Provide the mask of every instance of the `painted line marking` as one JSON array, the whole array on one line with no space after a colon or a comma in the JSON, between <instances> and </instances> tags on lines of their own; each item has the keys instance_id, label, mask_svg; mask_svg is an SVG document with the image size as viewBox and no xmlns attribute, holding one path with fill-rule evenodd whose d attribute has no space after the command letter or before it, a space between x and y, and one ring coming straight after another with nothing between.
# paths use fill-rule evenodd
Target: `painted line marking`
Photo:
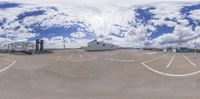
<instances>
[{"instance_id":1,"label":"painted line marking","mask_svg":"<svg viewBox=\"0 0 200 99\"><path fill-rule=\"evenodd\" d=\"M196 64L192 62L189 58L184 55L182 56L195 67L196 65Z\"/></svg>"},{"instance_id":2,"label":"painted line marking","mask_svg":"<svg viewBox=\"0 0 200 99\"><path fill-rule=\"evenodd\" d=\"M62 55L58 55L54 57L58 58L62 58L64 56Z\"/></svg>"},{"instance_id":3,"label":"painted line marking","mask_svg":"<svg viewBox=\"0 0 200 99\"><path fill-rule=\"evenodd\" d=\"M52 54L50 58L57 60L64 60L59 58L61 58L64 57L62 53L62 55L58 54Z\"/></svg>"},{"instance_id":4,"label":"painted line marking","mask_svg":"<svg viewBox=\"0 0 200 99\"><path fill-rule=\"evenodd\" d=\"M72 60L68 60L71 61L79 62L84 61L93 61L95 59L86 59L80 60L74 59Z\"/></svg>"},{"instance_id":5,"label":"painted line marking","mask_svg":"<svg viewBox=\"0 0 200 99\"><path fill-rule=\"evenodd\" d=\"M148 52L144 54L152 55L157 54L157 52Z\"/></svg>"},{"instance_id":6,"label":"painted line marking","mask_svg":"<svg viewBox=\"0 0 200 99\"><path fill-rule=\"evenodd\" d=\"M107 60L111 61L115 61L124 62L134 62L136 60L122 60L109 58Z\"/></svg>"},{"instance_id":7,"label":"painted line marking","mask_svg":"<svg viewBox=\"0 0 200 99\"><path fill-rule=\"evenodd\" d=\"M171 64L174 59L174 57L177 55L175 54L174 54L171 59L170 61L166 67L167 68L169 68Z\"/></svg>"},{"instance_id":8,"label":"painted line marking","mask_svg":"<svg viewBox=\"0 0 200 99\"><path fill-rule=\"evenodd\" d=\"M135 56L142 56L142 54L137 55L133 54L130 55Z\"/></svg>"},{"instance_id":9,"label":"painted line marking","mask_svg":"<svg viewBox=\"0 0 200 99\"><path fill-rule=\"evenodd\" d=\"M71 54L68 58L67 60L71 60L71 58L72 58L74 54Z\"/></svg>"},{"instance_id":10,"label":"painted line marking","mask_svg":"<svg viewBox=\"0 0 200 99\"><path fill-rule=\"evenodd\" d=\"M182 77L191 76L197 74L199 74L200 72L200 71L195 72L191 73L183 74L170 74L158 71L150 67L144 63L142 62L141 64L148 69L158 74L166 76L177 77Z\"/></svg>"},{"instance_id":11,"label":"painted line marking","mask_svg":"<svg viewBox=\"0 0 200 99\"><path fill-rule=\"evenodd\" d=\"M146 63L156 60L166 55L162 55L162 56L155 58L145 62L141 62L142 65L151 71L161 75L173 77L183 77L195 75L200 73L200 71L190 73L182 74L171 74L158 71L145 64Z\"/></svg>"},{"instance_id":12,"label":"painted line marking","mask_svg":"<svg viewBox=\"0 0 200 99\"><path fill-rule=\"evenodd\" d=\"M93 58L96 59L98 58L96 57L86 53L87 56L88 54L88 56Z\"/></svg>"},{"instance_id":13,"label":"painted line marking","mask_svg":"<svg viewBox=\"0 0 200 99\"><path fill-rule=\"evenodd\" d=\"M74 60L69 60L72 61L84 61L82 60L78 60L72 59Z\"/></svg>"},{"instance_id":14,"label":"painted line marking","mask_svg":"<svg viewBox=\"0 0 200 99\"><path fill-rule=\"evenodd\" d=\"M4 68L0 70L0 72L3 72L10 68L15 64L16 64L17 61L16 60L12 60L10 59L4 58L4 60L12 62L11 64Z\"/></svg>"},{"instance_id":15,"label":"painted line marking","mask_svg":"<svg viewBox=\"0 0 200 99\"><path fill-rule=\"evenodd\" d=\"M74 54L73 54L68 57L68 61L80 62L83 61L91 61L96 59L84 59L82 54L79 54L79 55L81 59L70 59L72 58Z\"/></svg>"},{"instance_id":16,"label":"painted line marking","mask_svg":"<svg viewBox=\"0 0 200 99\"><path fill-rule=\"evenodd\" d=\"M80 54L79 53L80 59L81 60L83 60L83 56Z\"/></svg>"},{"instance_id":17,"label":"painted line marking","mask_svg":"<svg viewBox=\"0 0 200 99\"><path fill-rule=\"evenodd\" d=\"M148 63L159 59L169 54L165 54L156 58L154 58L150 60L143 62L144 63Z\"/></svg>"}]
</instances>

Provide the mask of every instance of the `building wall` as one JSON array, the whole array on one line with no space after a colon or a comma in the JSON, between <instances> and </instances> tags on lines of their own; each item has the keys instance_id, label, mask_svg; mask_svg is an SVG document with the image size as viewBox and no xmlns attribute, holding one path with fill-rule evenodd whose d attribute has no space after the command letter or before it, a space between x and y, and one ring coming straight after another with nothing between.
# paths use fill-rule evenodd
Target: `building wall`
<instances>
[{"instance_id":1,"label":"building wall","mask_svg":"<svg viewBox=\"0 0 200 99\"><path fill-rule=\"evenodd\" d=\"M177 49L175 48L165 48L164 47L163 52L172 52L176 53L177 51Z\"/></svg>"},{"instance_id":2,"label":"building wall","mask_svg":"<svg viewBox=\"0 0 200 99\"><path fill-rule=\"evenodd\" d=\"M102 42L99 42L95 40L88 43L87 51L88 50L111 50L118 49L118 47L114 45Z\"/></svg>"}]
</instances>

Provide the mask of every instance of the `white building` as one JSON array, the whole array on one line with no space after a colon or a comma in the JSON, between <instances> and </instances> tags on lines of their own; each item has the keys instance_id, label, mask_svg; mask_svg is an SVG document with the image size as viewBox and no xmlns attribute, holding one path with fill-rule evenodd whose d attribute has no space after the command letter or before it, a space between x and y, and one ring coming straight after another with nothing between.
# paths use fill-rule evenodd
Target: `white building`
<instances>
[{"instance_id":1,"label":"white building","mask_svg":"<svg viewBox=\"0 0 200 99\"><path fill-rule=\"evenodd\" d=\"M32 50L36 47L35 46L33 43L19 42L14 42L16 43L11 43L7 45L7 46L10 51L25 51Z\"/></svg>"},{"instance_id":2,"label":"white building","mask_svg":"<svg viewBox=\"0 0 200 99\"><path fill-rule=\"evenodd\" d=\"M118 49L118 46L111 44L103 42L100 42L96 40L94 40L88 43L88 48L87 46L86 50L91 51L99 51L112 50Z\"/></svg>"},{"instance_id":3,"label":"white building","mask_svg":"<svg viewBox=\"0 0 200 99\"><path fill-rule=\"evenodd\" d=\"M177 52L177 48L173 47L166 47L168 48L163 48L163 52L172 52L176 53Z\"/></svg>"}]
</instances>

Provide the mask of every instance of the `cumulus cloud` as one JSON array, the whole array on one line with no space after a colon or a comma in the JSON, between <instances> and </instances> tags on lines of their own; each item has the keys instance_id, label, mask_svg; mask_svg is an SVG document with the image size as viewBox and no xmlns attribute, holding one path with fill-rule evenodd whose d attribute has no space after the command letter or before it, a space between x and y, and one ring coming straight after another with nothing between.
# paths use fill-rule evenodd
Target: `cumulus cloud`
<instances>
[{"instance_id":1,"label":"cumulus cloud","mask_svg":"<svg viewBox=\"0 0 200 99\"><path fill-rule=\"evenodd\" d=\"M133 46L134 48L134 46L137 47L144 47L144 43L146 42L148 38L148 34L149 34L147 31L147 27L140 25L142 26L132 27L125 33L125 38L131 43L129 45Z\"/></svg>"},{"instance_id":2,"label":"cumulus cloud","mask_svg":"<svg viewBox=\"0 0 200 99\"><path fill-rule=\"evenodd\" d=\"M41 1L43 0L33 0L35 1L29 0L25 0L27 1L21 0L5 0L8 2L15 2L29 4L39 4L43 6L50 6L55 5L53 6L57 5L58 7L58 5L63 7L70 6L83 6L83 5L92 7L105 8L107 6L113 6L111 5L118 6L125 6L123 7L135 6L147 4L162 2L173 2L171 3L176 2L196 2L194 1L198 2L200 0L180 0L182 1L178 0L99 0L101 1L97 0L86 0L82 1L78 0L49 0Z\"/></svg>"},{"instance_id":3,"label":"cumulus cloud","mask_svg":"<svg viewBox=\"0 0 200 99\"><path fill-rule=\"evenodd\" d=\"M169 46L174 45L180 45L180 46L188 42L189 41L193 40L198 34L197 35L194 31L193 32L191 27L177 26L176 26L173 33L170 33L164 34L159 37L155 39L154 38L154 43L156 43L156 44L161 46L165 45L163 46L167 45L165 46L171 45Z\"/></svg>"},{"instance_id":4,"label":"cumulus cloud","mask_svg":"<svg viewBox=\"0 0 200 99\"><path fill-rule=\"evenodd\" d=\"M24 4L22 7L8 9L4 10L0 10L0 16L1 14L0 23L6 17L6 21L0 29L0 34L5 36L13 42L26 41L31 38L33 38L37 35L31 27L33 26L37 26L43 29L54 27L62 27L67 28L77 24L88 32L92 32L96 36L95 39L99 39L108 42L113 43L120 46L134 47L145 46L145 44L153 44L160 45L168 43L176 44L186 42L193 38L200 29L196 28L194 32L189 25L188 27L189 23L180 12L181 8L186 5L191 5L193 2L191 4L185 3L181 3L184 1L176 0L116 0L99 0L101 1L93 0L88 0L84 1L76 0L45 0L45 2L40 0L33 0L35 1L27 0L28 1L20 0L6 0L9 2L16 2ZM86 31L81 30L70 33L70 37L57 36L50 38L43 38L47 44L46 47L50 48L52 47L63 48L64 46L73 47L77 47L84 46L92 39L87 39ZM134 10L140 7L155 7L155 9L149 11L155 16L150 20L148 24L144 25L135 21L135 15L137 14ZM152 34L148 31L155 31L157 25L165 25L171 27L176 27L172 33L167 33L160 36L152 41L147 38ZM37 11L42 9L44 12L43 14L35 16L28 16L19 21L17 16L26 12ZM200 15L198 10L192 11L190 16L192 19L199 20L198 16ZM2 41L6 38L0 37ZM188 0L184 0L188 2Z\"/></svg>"},{"instance_id":5,"label":"cumulus cloud","mask_svg":"<svg viewBox=\"0 0 200 99\"><path fill-rule=\"evenodd\" d=\"M188 20L185 19L183 15L181 15L180 11L182 7L187 5L189 4L171 4L174 6L170 6L170 3L165 3L161 4L157 4L153 5L157 8L156 9L149 11L152 12L154 15L155 13L154 18L156 20L151 20L151 24L152 23L155 25L165 25L170 27L174 27L178 25L182 25L187 26L189 24Z\"/></svg>"},{"instance_id":6,"label":"cumulus cloud","mask_svg":"<svg viewBox=\"0 0 200 99\"><path fill-rule=\"evenodd\" d=\"M50 39L48 38L41 38L44 40L45 44L45 48L64 48L64 38L61 36L56 36L58 37L54 37Z\"/></svg>"},{"instance_id":7,"label":"cumulus cloud","mask_svg":"<svg viewBox=\"0 0 200 99\"><path fill-rule=\"evenodd\" d=\"M189 16L190 18L196 20L196 21L200 21L200 16L199 18L200 14L200 10L195 10L191 11L191 14Z\"/></svg>"},{"instance_id":8,"label":"cumulus cloud","mask_svg":"<svg viewBox=\"0 0 200 99\"><path fill-rule=\"evenodd\" d=\"M72 37L80 39L86 37L86 35L82 32L73 32L75 33L71 33L70 36L72 36Z\"/></svg>"},{"instance_id":9,"label":"cumulus cloud","mask_svg":"<svg viewBox=\"0 0 200 99\"><path fill-rule=\"evenodd\" d=\"M4 48L7 47L8 44L13 42L8 38L0 38L0 45L1 43L0 48Z\"/></svg>"},{"instance_id":10,"label":"cumulus cloud","mask_svg":"<svg viewBox=\"0 0 200 99\"><path fill-rule=\"evenodd\" d=\"M78 48L87 46L87 43L91 40L81 39L77 39L73 38L71 39L67 37L59 36L54 36L56 37L48 38L41 38L44 40L45 44L45 48L51 48L55 49L66 48Z\"/></svg>"}]
</instances>

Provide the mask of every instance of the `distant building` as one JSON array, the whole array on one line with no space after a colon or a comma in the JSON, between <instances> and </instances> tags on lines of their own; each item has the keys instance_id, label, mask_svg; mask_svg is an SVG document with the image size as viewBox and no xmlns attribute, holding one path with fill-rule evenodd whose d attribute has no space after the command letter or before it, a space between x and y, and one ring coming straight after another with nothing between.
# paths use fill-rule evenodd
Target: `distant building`
<instances>
[{"instance_id":1,"label":"distant building","mask_svg":"<svg viewBox=\"0 0 200 99\"><path fill-rule=\"evenodd\" d=\"M163 52L172 52L176 53L177 52L177 48L173 47L166 47L168 48L163 48Z\"/></svg>"},{"instance_id":2,"label":"distant building","mask_svg":"<svg viewBox=\"0 0 200 99\"><path fill-rule=\"evenodd\" d=\"M8 50L12 52L28 52L32 51L33 53L33 51L37 52L41 52L44 51L44 41L42 40L37 39L35 43L35 44L32 42L16 42L7 44Z\"/></svg>"},{"instance_id":3,"label":"distant building","mask_svg":"<svg viewBox=\"0 0 200 99\"><path fill-rule=\"evenodd\" d=\"M190 48L184 47L166 47L168 48L164 48L163 51L164 52L175 52L173 53L178 52L190 52L194 51Z\"/></svg>"},{"instance_id":4,"label":"distant building","mask_svg":"<svg viewBox=\"0 0 200 99\"><path fill-rule=\"evenodd\" d=\"M87 46L86 50L91 51L99 51L112 50L118 49L118 46L111 44L103 42L97 41L98 40L94 40L88 43L88 48Z\"/></svg>"},{"instance_id":5,"label":"distant building","mask_svg":"<svg viewBox=\"0 0 200 99\"><path fill-rule=\"evenodd\" d=\"M8 49L11 51L24 51L33 50L35 47L33 43L17 42L13 43L8 44Z\"/></svg>"},{"instance_id":6,"label":"distant building","mask_svg":"<svg viewBox=\"0 0 200 99\"><path fill-rule=\"evenodd\" d=\"M194 51L190 48L184 47L179 47L178 49L177 47L177 52L191 52Z\"/></svg>"}]
</instances>

